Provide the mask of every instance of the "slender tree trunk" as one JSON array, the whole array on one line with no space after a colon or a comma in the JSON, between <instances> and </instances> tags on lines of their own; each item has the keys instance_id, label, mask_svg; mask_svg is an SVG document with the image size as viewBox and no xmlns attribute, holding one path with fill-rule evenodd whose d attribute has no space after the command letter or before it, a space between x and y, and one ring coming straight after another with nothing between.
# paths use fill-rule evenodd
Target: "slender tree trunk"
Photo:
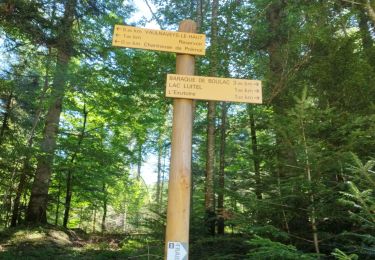
<instances>
[{"instance_id":1,"label":"slender tree trunk","mask_svg":"<svg viewBox=\"0 0 375 260\"><path fill-rule=\"evenodd\" d=\"M63 225L66 229L68 222L70 209L71 207L71 203L73 188L73 173L75 162L75 160L81 147L85 134L88 113L86 110L86 106L84 103L83 112L83 122L81 131L78 140L77 147L71 158L70 165L67 176L66 192L65 207L63 223Z\"/></svg>"},{"instance_id":2,"label":"slender tree trunk","mask_svg":"<svg viewBox=\"0 0 375 260\"><path fill-rule=\"evenodd\" d=\"M207 118L208 122L207 131L207 152L206 171L205 194L205 220L209 235L215 235L215 209L214 186L214 172L215 150L215 122L216 102L212 101L208 101L208 111ZM211 53L210 60L211 76L217 76L218 60L218 45L217 41L218 29L218 0L212 0L212 12L211 35Z\"/></svg>"},{"instance_id":3,"label":"slender tree trunk","mask_svg":"<svg viewBox=\"0 0 375 260\"><path fill-rule=\"evenodd\" d=\"M9 96L6 103L4 115L2 123L2 126L0 130L0 147L2 143L3 143L4 137L5 132L8 127L8 120L10 116L11 108L13 97L13 93L12 91L9 95Z\"/></svg>"},{"instance_id":4,"label":"slender tree trunk","mask_svg":"<svg viewBox=\"0 0 375 260\"><path fill-rule=\"evenodd\" d=\"M310 217L311 221L311 225L313 236L314 245L316 253L319 254L320 252L318 235L318 231L316 217L315 198L313 189L311 188L310 189L310 194L311 212ZM308 149L305 132L305 127L303 119L300 122L301 129L302 133L302 139L304 148L305 158L305 163L307 178L310 185L310 188L313 185L311 173L311 168Z\"/></svg>"},{"instance_id":5,"label":"slender tree trunk","mask_svg":"<svg viewBox=\"0 0 375 260\"><path fill-rule=\"evenodd\" d=\"M105 183L103 183L103 191L104 195L103 208L103 215L102 217L101 230L103 234L106 230L106 224L107 208L108 199L107 196L107 191Z\"/></svg>"},{"instance_id":6,"label":"slender tree trunk","mask_svg":"<svg viewBox=\"0 0 375 260\"><path fill-rule=\"evenodd\" d=\"M27 179L31 174L32 168L30 164L31 155L31 151L30 151L33 146L34 137L36 128L38 124L42 111L42 104L45 98L46 93L49 87L49 72L51 60L50 56L51 54L51 49L49 49L47 61L46 66L46 72L43 89L41 95L39 99L40 106L36 112L28 139L28 143L27 152L26 156L24 160L19 182L17 188L16 192L16 196L14 202L12 215L11 226L14 227L17 225L17 221L19 218L19 212L20 200L25 187L27 183Z\"/></svg>"},{"instance_id":7,"label":"slender tree trunk","mask_svg":"<svg viewBox=\"0 0 375 260\"><path fill-rule=\"evenodd\" d=\"M53 93L52 93L54 100L49 108L46 118L45 126L43 135L43 139L41 143L41 154L38 158L37 169L32 187L26 220L33 223L47 223L47 218L46 214L48 199L48 193L54 155L58 130L58 126L60 119L60 114L62 110L62 105L65 85L67 80L67 73L68 67L72 54L73 39L72 38L72 32L74 16L74 12L77 4L77 0L68 0L65 4L65 9L60 28L57 44L57 57L56 68L53 83Z\"/></svg>"},{"instance_id":8,"label":"slender tree trunk","mask_svg":"<svg viewBox=\"0 0 375 260\"><path fill-rule=\"evenodd\" d=\"M16 196L14 200L12 214L11 222L11 226L14 227L17 225L17 221L19 218L19 212L20 202L24 188L25 188L27 181L27 173L31 171L31 168L29 164L29 155L25 156L27 157L24 162L23 169L17 188L16 192Z\"/></svg>"},{"instance_id":9,"label":"slender tree trunk","mask_svg":"<svg viewBox=\"0 0 375 260\"><path fill-rule=\"evenodd\" d=\"M203 13L203 0L197 0L196 6L197 4L196 13L196 17L197 31L199 34L202 25Z\"/></svg>"},{"instance_id":10,"label":"slender tree trunk","mask_svg":"<svg viewBox=\"0 0 375 260\"><path fill-rule=\"evenodd\" d=\"M142 142L139 142L138 147L138 153L137 170L137 180L140 180L141 175L142 159L142 146L143 146Z\"/></svg>"},{"instance_id":11,"label":"slender tree trunk","mask_svg":"<svg viewBox=\"0 0 375 260\"><path fill-rule=\"evenodd\" d=\"M370 29L368 24L369 20L367 15L359 9L359 31L361 36L363 49L367 59L371 66L375 69L375 64L374 51L375 53L373 46L374 41L371 36Z\"/></svg>"},{"instance_id":12,"label":"slender tree trunk","mask_svg":"<svg viewBox=\"0 0 375 260\"><path fill-rule=\"evenodd\" d=\"M79 221L79 228L82 228L82 222L83 212L83 208L80 208Z\"/></svg>"},{"instance_id":13,"label":"slender tree trunk","mask_svg":"<svg viewBox=\"0 0 375 260\"><path fill-rule=\"evenodd\" d=\"M222 102L221 124L220 151L220 163L219 170L218 193L218 221L217 225L218 229L217 232L220 236L224 234L225 225L224 220L224 201L225 179L225 151L227 123L227 112L228 108L226 103Z\"/></svg>"},{"instance_id":14,"label":"slender tree trunk","mask_svg":"<svg viewBox=\"0 0 375 260\"><path fill-rule=\"evenodd\" d=\"M61 183L59 179L58 184L57 202L55 214L55 224L57 227L58 223L59 215L60 203L61 187Z\"/></svg>"},{"instance_id":15,"label":"slender tree trunk","mask_svg":"<svg viewBox=\"0 0 375 260\"><path fill-rule=\"evenodd\" d=\"M164 183L166 168L166 159L168 155L167 148L165 145L164 148L163 163L162 170L161 181L161 185L160 190L161 188L160 197L159 205L163 205L163 201L164 187Z\"/></svg>"},{"instance_id":16,"label":"slender tree trunk","mask_svg":"<svg viewBox=\"0 0 375 260\"><path fill-rule=\"evenodd\" d=\"M94 208L93 213L93 220L92 229L92 233L95 233L96 231L96 208Z\"/></svg>"},{"instance_id":17,"label":"slender tree trunk","mask_svg":"<svg viewBox=\"0 0 375 260\"><path fill-rule=\"evenodd\" d=\"M161 162L163 154L162 153L163 148L162 144L161 137L159 137L158 146L158 152L157 169L157 176L156 193L156 202L158 203L160 202L161 192L161 184L162 164ZM161 204L159 204L158 207L159 210L161 208Z\"/></svg>"},{"instance_id":18,"label":"slender tree trunk","mask_svg":"<svg viewBox=\"0 0 375 260\"><path fill-rule=\"evenodd\" d=\"M205 193L205 197L206 223L208 230L209 234L214 235L215 231L215 209L214 186L214 172L215 150L215 114L216 106L215 102L209 102L208 107L208 118L207 141L207 151L206 172Z\"/></svg>"},{"instance_id":19,"label":"slender tree trunk","mask_svg":"<svg viewBox=\"0 0 375 260\"><path fill-rule=\"evenodd\" d=\"M11 215L10 215L12 211L12 202L13 186L12 181L7 190L6 188L5 193L3 196L4 200L3 201L3 207L5 211L5 227L8 227L9 224L11 224ZM17 170L16 161L16 159L14 159L13 165L14 165L10 179L12 180L15 178Z\"/></svg>"},{"instance_id":20,"label":"slender tree trunk","mask_svg":"<svg viewBox=\"0 0 375 260\"><path fill-rule=\"evenodd\" d=\"M258 200L262 199L261 188L260 164L259 152L258 151L257 136L254 116L253 109L250 104L249 106L248 104L248 108L250 120L251 139L252 147L252 151L254 168L255 176L255 182L256 186L255 189L255 193Z\"/></svg>"},{"instance_id":21,"label":"slender tree trunk","mask_svg":"<svg viewBox=\"0 0 375 260\"><path fill-rule=\"evenodd\" d=\"M126 232L127 230L127 208L125 204L125 210L123 216L123 232Z\"/></svg>"},{"instance_id":22,"label":"slender tree trunk","mask_svg":"<svg viewBox=\"0 0 375 260\"><path fill-rule=\"evenodd\" d=\"M371 4L371 0L364 0L366 1L365 4L365 8L368 14L368 15L372 21L374 25L375 23L375 11L373 5Z\"/></svg>"},{"instance_id":23,"label":"slender tree trunk","mask_svg":"<svg viewBox=\"0 0 375 260\"><path fill-rule=\"evenodd\" d=\"M63 222L63 227L65 227L66 229L68 222L69 218L69 214L71 205L72 191L72 170L71 168L68 170L66 186L67 185L66 189L65 206Z\"/></svg>"}]
</instances>

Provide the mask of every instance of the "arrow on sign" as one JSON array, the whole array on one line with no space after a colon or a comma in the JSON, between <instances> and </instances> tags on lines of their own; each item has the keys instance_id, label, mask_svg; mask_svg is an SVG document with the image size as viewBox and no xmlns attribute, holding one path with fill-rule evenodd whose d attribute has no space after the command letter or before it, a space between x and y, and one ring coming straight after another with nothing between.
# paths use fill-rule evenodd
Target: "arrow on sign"
<instances>
[{"instance_id":1,"label":"arrow on sign","mask_svg":"<svg viewBox=\"0 0 375 260\"><path fill-rule=\"evenodd\" d=\"M185 258L187 255L187 251L184 246L184 245L180 243L180 251L181 259L185 259Z\"/></svg>"}]
</instances>

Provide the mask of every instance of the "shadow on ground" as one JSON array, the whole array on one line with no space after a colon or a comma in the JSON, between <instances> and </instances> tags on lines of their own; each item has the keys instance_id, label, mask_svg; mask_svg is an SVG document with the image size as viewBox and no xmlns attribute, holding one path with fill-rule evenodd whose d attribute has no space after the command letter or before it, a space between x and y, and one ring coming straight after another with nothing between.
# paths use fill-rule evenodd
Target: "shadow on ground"
<instances>
[{"instance_id":1,"label":"shadow on ground","mask_svg":"<svg viewBox=\"0 0 375 260\"><path fill-rule=\"evenodd\" d=\"M123 235L94 236L85 234L82 230L70 230L52 226L46 227L24 227L10 228L0 233L0 259L90 259L161 259L161 256L144 256L140 255L136 256L123 248L120 244L125 240Z\"/></svg>"}]
</instances>

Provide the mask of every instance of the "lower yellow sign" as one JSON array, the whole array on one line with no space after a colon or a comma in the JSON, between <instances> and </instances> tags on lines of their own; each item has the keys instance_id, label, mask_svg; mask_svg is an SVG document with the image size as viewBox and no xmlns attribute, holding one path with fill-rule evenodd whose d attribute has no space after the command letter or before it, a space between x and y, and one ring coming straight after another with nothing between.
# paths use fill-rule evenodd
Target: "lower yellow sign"
<instances>
[{"instance_id":1,"label":"lower yellow sign","mask_svg":"<svg viewBox=\"0 0 375 260\"><path fill-rule=\"evenodd\" d=\"M261 81L257 80L251 80L227 78L208 77L168 74L167 79L166 96L169 97L190 99L211 100L219 101L240 102L262 104L262 90Z\"/></svg>"}]
</instances>

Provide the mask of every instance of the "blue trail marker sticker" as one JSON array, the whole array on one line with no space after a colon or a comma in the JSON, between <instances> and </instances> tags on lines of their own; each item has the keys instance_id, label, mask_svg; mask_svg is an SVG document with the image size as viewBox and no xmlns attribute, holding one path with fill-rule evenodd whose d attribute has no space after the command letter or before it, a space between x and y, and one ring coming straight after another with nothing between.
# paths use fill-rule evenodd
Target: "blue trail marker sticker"
<instances>
[{"instance_id":1,"label":"blue trail marker sticker","mask_svg":"<svg viewBox=\"0 0 375 260\"><path fill-rule=\"evenodd\" d=\"M187 255L188 249L188 244L184 242L174 242L168 241L167 260L188 260L188 253Z\"/></svg>"}]
</instances>

